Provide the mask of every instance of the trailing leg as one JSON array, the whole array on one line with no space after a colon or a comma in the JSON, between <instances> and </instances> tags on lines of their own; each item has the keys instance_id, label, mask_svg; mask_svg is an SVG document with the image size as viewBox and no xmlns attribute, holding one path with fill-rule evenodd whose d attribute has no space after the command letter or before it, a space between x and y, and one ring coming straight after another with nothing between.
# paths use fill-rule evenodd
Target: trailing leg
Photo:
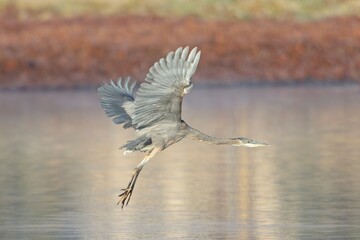
<instances>
[{"instance_id":1,"label":"trailing leg","mask_svg":"<svg viewBox=\"0 0 360 240\"><path fill-rule=\"evenodd\" d=\"M121 208L128 205L134 189L136 181L143 167L159 150L160 149L156 148L152 150L150 154L146 155L145 157L137 167L135 168L130 181L127 187L127 188L121 190L124 191L120 194L119 195L120 198L117 204L119 205L121 202Z\"/></svg>"}]
</instances>

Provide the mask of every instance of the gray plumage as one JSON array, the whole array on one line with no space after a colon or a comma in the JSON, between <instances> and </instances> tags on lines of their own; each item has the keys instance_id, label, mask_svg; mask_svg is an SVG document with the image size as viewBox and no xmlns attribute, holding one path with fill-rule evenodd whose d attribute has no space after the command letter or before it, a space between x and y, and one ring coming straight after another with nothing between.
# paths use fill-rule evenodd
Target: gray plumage
<instances>
[{"instance_id":1,"label":"gray plumage","mask_svg":"<svg viewBox=\"0 0 360 240\"><path fill-rule=\"evenodd\" d=\"M128 185L119 196L122 206L127 205L130 199L138 176L142 168L148 160L164 149L186 137L199 141L217 145L224 144L229 144L235 146L255 147L260 146L267 146L268 144L255 141L244 137L232 138L219 138L209 136L191 127L181 119L182 100L185 94L189 93L193 85L191 80L199 63L201 52L194 48L189 52L189 47L184 48L179 48L174 52L168 53L166 57L162 58L151 67L143 83L139 86L135 81L131 81L129 77L124 80L120 78L116 84L111 81L110 84L105 84L98 89L101 105L108 117L112 117L115 124L123 124L124 128L133 127L139 137L135 140L129 141L121 147L125 152L131 152L138 151L145 152L145 157L141 163L135 168L132 178Z\"/></svg>"},{"instance_id":2,"label":"gray plumage","mask_svg":"<svg viewBox=\"0 0 360 240\"><path fill-rule=\"evenodd\" d=\"M137 93L137 96L134 103L135 107L132 123L138 128L144 128L164 119L174 121L180 122L181 118L181 106L184 90L190 83L191 78L195 71L200 58L200 51L199 53L195 47L188 56L189 47L184 48L186 49L178 48L175 53L171 52L166 56L166 59L162 58L151 67L146 77L145 82L142 83Z\"/></svg>"},{"instance_id":3,"label":"gray plumage","mask_svg":"<svg viewBox=\"0 0 360 240\"><path fill-rule=\"evenodd\" d=\"M112 80L109 84L105 84L98 89L98 94L99 93L101 97L100 101L101 105L105 112L108 117L113 117L113 122L116 124L124 124L123 128L133 127L131 117L125 110L123 105L127 102L134 102L135 98L136 82L130 82L130 77L127 77L125 80L119 79L116 85Z\"/></svg>"},{"instance_id":4,"label":"gray plumage","mask_svg":"<svg viewBox=\"0 0 360 240\"><path fill-rule=\"evenodd\" d=\"M144 135L134 140L130 141L129 141L124 145L120 148L125 149L127 149L125 150L131 152L138 151L142 151L145 147L151 145L152 143L152 138Z\"/></svg>"}]
</instances>

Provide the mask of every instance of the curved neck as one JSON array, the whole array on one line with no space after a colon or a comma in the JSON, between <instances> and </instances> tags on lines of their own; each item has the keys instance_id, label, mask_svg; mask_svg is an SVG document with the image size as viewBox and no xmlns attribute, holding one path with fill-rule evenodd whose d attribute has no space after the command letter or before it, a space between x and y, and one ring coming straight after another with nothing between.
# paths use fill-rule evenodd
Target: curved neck
<instances>
[{"instance_id":1,"label":"curved neck","mask_svg":"<svg viewBox=\"0 0 360 240\"><path fill-rule=\"evenodd\" d=\"M186 136L194 140L201 141L199 142L204 142L209 144L224 145L238 145L239 143L238 139L232 138L222 138L210 136L202 132L187 125L186 132Z\"/></svg>"}]
</instances>

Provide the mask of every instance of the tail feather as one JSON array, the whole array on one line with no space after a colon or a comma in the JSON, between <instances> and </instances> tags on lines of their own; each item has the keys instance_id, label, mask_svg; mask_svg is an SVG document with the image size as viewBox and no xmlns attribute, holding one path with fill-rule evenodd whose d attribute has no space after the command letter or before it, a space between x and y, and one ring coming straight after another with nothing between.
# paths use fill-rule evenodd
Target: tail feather
<instances>
[{"instance_id":1,"label":"tail feather","mask_svg":"<svg viewBox=\"0 0 360 240\"><path fill-rule=\"evenodd\" d=\"M143 135L136 139L131 141L129 141L124 145L120 148L123 149L125 149L129 152L140 151L144 150L144 148L152 144L152 140L151 137L145 136Z\"/></svg>"},{"instance_id":2,"label":"tail feather","mask_svg":"<svg viewBox=\"0 0 360 240\"><path fill-rule=\"evenodd\" d=\"M105 112L108 117L113 117L113 122L116 124L124 124L123 128L133 127L131 117L124 107L125 102L128 105L133 103L135 99L135 94L137 87L136 81L132 82L130 81L130 77L128 77L122 81L121 77L115 84L112 80L109 85L106 83L97 90L100 96L100 101L101 105Z\"/></svg>"}]
</instances>

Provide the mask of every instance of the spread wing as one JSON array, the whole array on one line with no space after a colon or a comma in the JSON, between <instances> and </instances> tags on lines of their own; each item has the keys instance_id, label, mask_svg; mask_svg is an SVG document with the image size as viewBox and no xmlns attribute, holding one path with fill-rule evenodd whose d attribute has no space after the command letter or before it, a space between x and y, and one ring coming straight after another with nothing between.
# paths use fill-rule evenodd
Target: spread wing
<instances>
[{"instance_id":1,"label":"spread wing","mask_svg":"<svg viewBox=\"0 0 360 240\"><path fill-rule=\"evenodd\" d=\"M113 122L116 124L124 124L124 128L134 127L131 122L131 114L129 110L127 112L126 108L131 109L135 98L135 94L137 87L137 83L134 81L130 81L130 77L124 79L120 78L115 84L112 80L109 84L105 84L99 88L98 87L98 92L100 96L100 101L101 105L105 112L108 117L113 117Z\"/></svg>"},{"instance_id":2,"label":"spread wing","mask_svg":"<svg viewBox=\"0 0 360 240\"><path fill-rule=\"evenodd\" d=\"M192 86L191 79L197 67L200 57L201 52L194 48L189 54L189 47L183 48L178 48L175 52L170 52L166 57L161 59L150 68L145 80L138 89L134 103L134 109L131 115L132 123L138 130L165 119L175 121L181 121L181 108L183 96L190 91Z\"/></svg>"}]
</instances>

